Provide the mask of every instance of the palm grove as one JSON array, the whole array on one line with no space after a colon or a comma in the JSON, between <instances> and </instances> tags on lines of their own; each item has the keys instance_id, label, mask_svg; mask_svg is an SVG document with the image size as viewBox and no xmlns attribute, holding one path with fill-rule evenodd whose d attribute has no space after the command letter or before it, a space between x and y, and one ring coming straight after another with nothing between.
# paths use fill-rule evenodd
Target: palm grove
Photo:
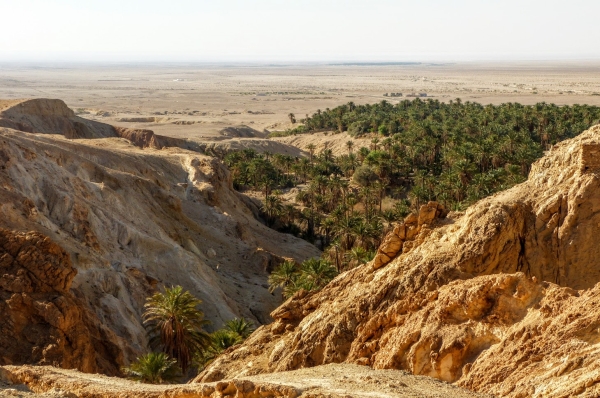
<instances>
[{"instance_id":1,"label":"palm grove","mask_svg":"<svg viewBox=\"0 0 600 398\"><path fill-rule=\"evenodd\" d=\"M285 298L300 290L319 290L340 272L369 261L391 223L402 218L425 202L435 200L454 210L460 210L483 197L512 186L524 180L533 161L553 144L576 135L600 121L600 107L574 105L561 107L542 103L530 107L512 103L495 106L456 101L445 104L437 101L416 99L402 102L394 106L384 101L378 104L357 106L351 103L307 117L300 126L284 134L308 134L315 131L348 132L353 136L371 136L370 147L356 148L352 139L346 143L347 153L337 156L327 149L316 154L314 144L308 147L309 157L301 158L245 150L229 153L224 159L231 171L235 188L260 190L264 198L262 210L267 225L282 231L292 233L318 245L323 249L323 256L300 263L284 261L269 277L270 291L280 290ZM241 342L251 334L254 326L243 318L230 320L220 329L210 334L204 330L207 323L199 307L202 302L176 285L148 298L144 317L155 352L140 357L123 371L129 376L146 382L159 383L178 380L192 368L203 368L226 349ZM296 188L293 201L286 201L283 190Z\"/></svg>"},{"instance_id":2,"label":"palm grove","mask_svg":"<svg viewBox=\"0 0 600 398\"><path fill-rule=\"evenodd\" d=\"M315 145L308 145L309 157L294 157L278 154L260 154L250 149L230 153L223 159L232 172L235 188L242 190L261 190L263 197L263 214L267 224L280 231L292 233L318 245L324 251L321 259L309 261L299 265L287 262L276 269L270 277L271 289L282 287L284 296L288 297L301 288L308 290L319 289L339 272L369 261L391 223L402 218L428 201L435 200L454 210L460 211L480 199L524 181L532 163L554 144L565 139L571 138L600 121L600 108L586 105L563 106L541 103L531 106L509 103L496 106L457 101L444 102L416 99L393 105L385 101L371 105L348 104L316 113L301 121L302 125L277 135L303 134L324 131L334 134L346 131L353 137L371 137L370 146L357 148L352 140L346 142L347 153L337 156L327 149L315 154ZM284 192L293 187L297 192L292 202Z\"/></svg>"}]
</instances>

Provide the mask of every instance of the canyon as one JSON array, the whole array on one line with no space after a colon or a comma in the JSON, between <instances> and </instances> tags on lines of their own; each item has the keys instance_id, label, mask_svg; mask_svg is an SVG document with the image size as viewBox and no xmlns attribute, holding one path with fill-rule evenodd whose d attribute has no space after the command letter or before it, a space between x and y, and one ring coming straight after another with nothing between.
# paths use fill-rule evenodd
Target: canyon
<instances>
[{"instance_id":1,"label":"canyon","mask_svg":"<svg viewBox=\"0 0 600 398\"><path fill-rule=\"evenodd\" d=\"M392 227L372 261L340 274L321 291L300 291L278 307L279 298L269 293L266 281L269 272L286 259L301 261L321 253L306 241L267 228L259 219L255 203L233 189L227 168L196 141L158 135L149 130L119 127L79 117L60 100L0 101L0 310L2 314L0 348L0 392L72 397L311 396L400 396L482 396L533 397L596 396L600 393L600 318L597 307L600 300L600 248L594 239L600 228L600 125L558 144L533 165L527 181L478 202L463 212L448 211L440 203L430 202ZM162 286L182 285L203 301L203 310L215 328L234 316L244 316L261 326L243 343L230 348L186 386L147 386L91 373L117 376L121 367L149 348L141 317L144 299ZM286 137L276 140L305 154L307 138ZM314 139L343 153L343 146L322 133ZM364 381L363 386L340 387L351 384L344 377Z\"/></svg>"}]
</instances>

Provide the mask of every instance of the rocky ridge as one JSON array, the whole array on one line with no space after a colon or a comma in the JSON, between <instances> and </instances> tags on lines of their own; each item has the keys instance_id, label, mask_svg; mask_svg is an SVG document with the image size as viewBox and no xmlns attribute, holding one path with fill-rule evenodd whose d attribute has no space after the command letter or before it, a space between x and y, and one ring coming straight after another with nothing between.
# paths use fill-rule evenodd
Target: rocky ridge
<instances>
[{"instance_id":1,"label":"rocky ridge","mask_svg":"<svg viewBox=\"0 0 600 398\"><path fill-rule=\"evenodd\" d=\"M23 302L24 324L36 325L55 341L34 338L21 348L2 353L2 363L46 363L111 374L149 348L141 318L144 300L162 285L181 285L204 301L203 310L215 329L233 317L245 316L259 324L269 321L269 312L276 307L279 300L268 292L266 280L269 271L286 257L299 261L320 254L314 246L292 236L278 233L261 224L246 205L245 199L233 189L228 171L218 160L184 148L153 144L158 137L140 130L138 138L111 135L120 129L79 119L60 101L46 100L0 102L0 124L12 128L0 127L0 225L11 237L39 233L39 242L49 240L70 256L71 265L61 259L49 263L73 270L68 283L69 289L52 292L50 296ZM96 356L79 351L71 361L69 348L59 333L81 324L80 318L92 337L98 335L107 348L92 341L88 345L99 349ZM65 321L44 320L37 303L54 303ZM1 306L9 307L12 295L19 293L3 285ZM5 268L0 268L3 279L26 271L13 270L12 259ZM0 327L17 333L20 326L1 318ZM54 302L52 297L68 302L71 312ZM10 248L20 252L29 246L25 238L22 248ZM30 295L44 293L36 287ZM52 355L37 354L47 349Z\"/></svg>"},{"instance_id":2,"label":"rocky ridge","mask_svg":"<svg viewBox=\"0 0 600 398\"><path fill-rule=\"evenodd\" d=\"M160 149L166 147L178 147L198 151L198 144L192 141L157 135L153 131L145 129L129 128L114 126L100 122L86 119L78 116L60 99L30 99L28 100L0 100L0 127L8 128L29 133L50 134L61 135L69 139L94 139L118 137L126 139L140 148L151 148Z\"/></svg>"},{"instance_id":3,"label":"rocky ridge","mask_svg":"<svg viewBox=\"0 0 600 398\"><path fill-rule=\"evenodd\" d=\"M260 328L244 343L219 358L196 379L202 382L310 367L331 363L350 363L367 365L376 369L404 369L414 374L430 376L478 391L510 397L530 397L597 396L600 392L600 315L596 306L600 299L600 247L594 242L600 228L600 126L595 126L576 138L560 143L533 165L528 181L511 189L480 201L463 213L449 213L446 218L438 204L430 203L422 207L418 216L411 216L389 234L373 262L340 275L318 293L299 292L271 314L276 321ZM410 230L413 239L405 238Z\"/></svg>"}]
</instances>

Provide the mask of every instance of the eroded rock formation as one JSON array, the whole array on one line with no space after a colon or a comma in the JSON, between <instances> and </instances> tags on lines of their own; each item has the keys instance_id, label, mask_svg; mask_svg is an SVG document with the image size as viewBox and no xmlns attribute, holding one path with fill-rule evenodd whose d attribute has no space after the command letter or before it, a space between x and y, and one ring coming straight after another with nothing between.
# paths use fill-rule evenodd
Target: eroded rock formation
<instances>
[{"instance_id":1,"label":"eroded rock formation","mask_svg":"<svg viewBox=\"0 0 600 398\"><path fill-rule=\"evenodd\" d=\"M411 214L402 222L398 224L386 235L375 256L372 263L373 268L377 269L387 264L398 255L403 253L407 253L420 244L431 231L431 227L439 218L443 218L448 214L443 206L436 202L429 202L428 204L420 206L419 215Z\"/></svg>"},{"instance_id":2,"label":"eroded rock formation","mask_svg":"<svg viewBox=\"0 0 600 398\"><path fill-rule=\"evenodd\" d=\"M23 363L46 364L68 368L75 368L87 372L103 372L109 374L119 374L118 362L122 361L118 348L104 339L109 331L103 330L94 315L88 312L85 305L70 293L71 284L77 272L73 267L68 254L47 237L35 232L21 233L0 229L0 361L5 364L18 364Z\"/></svg>"},{"instance_id":3,"label":"eroded rock formation","mask_svg":"<svg viewBox=\"0 0 600 398\"><path fill-rule=\"evenodd\" d=\"M242 345L220 357L197 378L199 382L341 362L363 364L379 369L393 368L410 370L414 374L431 376L480 391L511 397L584 395L597 396L600 392L600 327L597 305L600 300L600 245L595 241L600 229L600 126L596 126L576 138L557 145L543 158L534 164L527 182L478 202L464 213L451 213L444 219L434 218L440 209L432 203L397 227L386 239L373 262L340 275L318 293L299 292L271 314L275 322L260 328ZM409 244L402 238L415 225Z\"/></svg>"},{"instance_id":4,"label":"eroded rock formation","mask_svg":"<svg viewBox=\"0 0 600 398\"><path fill-rule=\"evenodd\" d=\"M153 131L145 129L134 129L115 126L79 117L60 99L31 99L29 100L0 100L0 126L29 133L48 134L58 134L70 139L94 139L118 137L126 139L136 146L143 148L161 149L167 147L178 147L193 150L199 150L200 148L197 143L186 140L157 135Z\"/></svg>"},{"instance_id":5,"label":"eroded rock formation","mask_svg":"<svg viewBox=\"0 0 600 398\"><path fill-rule=\"evenodd\" d=\"M315 247L300 239L271 230L258 221L232 186L229 173L219 160L183 148L148 145L156 137L143 131L128 131L129 140L103 133L116 131L113 127L97 129L94 122L88 126L94 134L76 135L76 122L87 123L76 118L62 101L30 100L26 101L0 102L0 125L11 123L19 129L0 127L0 228L17 231L35 231L48 237L67 253L75 271L69 280L70 293L51 293L57 297L72 297L82 304L74 307L79 313L67 313L68 308L54 304L67 320L82 319L90 331L91 338L106 342L106 347L93 341L89 345L98 348L97 357L124 365L149 349L147 335L141 320L145 299L163 285L180 285L203 301L202 309L215 330L232 317L244 316L258 324L270 322L269 313L278 305L278 298L270 294L266 282L269 268L286 256L298 261L321 254ZM40 356L22 357L21 363L57 363L90 371L108 371L109 367L74 364L71 360L42 360ZM19 311L27 315L22 327L39 319L34 299L33 304L28 300ZM69 357L68 339L58 343L61 334L50 334L56 341L55 354L46 358L57 358L61 349L65 359ZM19 363L15 357L0 358L0 363ZM27 295L42 293L36 289ZM70 331L75 324L65 324ZM51 344L45 340L37 345Z\"/></svg>"}]
</instances>

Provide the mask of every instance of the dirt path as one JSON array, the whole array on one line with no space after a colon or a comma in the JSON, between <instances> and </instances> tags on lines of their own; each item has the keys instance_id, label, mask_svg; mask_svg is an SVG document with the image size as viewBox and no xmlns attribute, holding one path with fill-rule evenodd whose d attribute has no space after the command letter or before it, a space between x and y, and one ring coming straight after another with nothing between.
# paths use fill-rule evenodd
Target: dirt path
<instances>
[{"instance_id":1,"label":"dirt path","mask_svg":"<svg viewBox=\"0 0 600 398\"><path fill-rule=\"evenodd\" d=\"M320 397L342 398L357 397L374 397L387 398L400 397L423 398L444 397L465 398L490 397L485 395L475 393L432 378L411 375L407 372L395 370L374 370L364 366L343 364L328 365L288 372L260 375L237 380L203 384L171 385L148 385L114 377L81 373L76 371L47 367L25 366L12 366L0 367L0 396L26 398L147 398L236 397L240 398L269 397L307 398Z\"/></svg>"}]
</instances>

